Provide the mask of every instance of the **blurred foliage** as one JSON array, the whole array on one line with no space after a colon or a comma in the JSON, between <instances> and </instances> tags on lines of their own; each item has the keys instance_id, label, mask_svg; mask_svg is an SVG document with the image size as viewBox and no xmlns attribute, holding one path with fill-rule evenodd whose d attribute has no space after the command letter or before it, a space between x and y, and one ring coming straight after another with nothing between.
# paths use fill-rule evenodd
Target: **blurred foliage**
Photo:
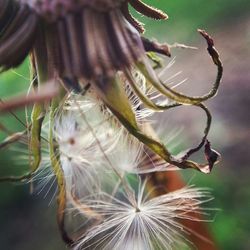
<instances>
[{"instance_id":1,"label":"blurred foliage","mask_svg":"<svg viewBox=\"0 0 250 250\"><path fill-rule=\"evenodd\" d=\"M247 0L230 1L226 0L212 0L208 1L190 0L187 1L183 0L168 1L164 0L146 0L143 2L156 6L164 11L168 14L169 18L167 21L162 21L156 22L144 17L140 18L146 26L147 31L146 35L150 37L163 38L170 43L184 39L190 41L198 28L205 29L209 28L214 30L215 29L223 28L223 26L229 26L236 22L236 21L249 15L250 2Z\"/></svg>"},{"instance_id":2,"label":"blurred foliage","mask_svg":"<svg viewBox=\"0 0 250 250\"><path fill-rule=\"evenodd\" d=\"M42 202L42 197L30 197L27 186L7 184L0 184L0 231L1 229L0 243L1 249L13 250L46 249L63 249L56 227L54 207L48 208L47 205L49 201ZM172 1L162 0L146 0L144 1L164 10L169 16L169 21L153 21L147 18L138 17L144 22L147 30L146 36L155 37L161 41L166 41L171 44L176 41L192 43L196 38L196 28L203 28L215 32L231 26L235 23L246 18L249 14L250 4L250 0L239 0L235 1L223 0L211 0L207 1L189 0L176 0ZM250 241L248 237L250 233L249 215L250 207L249 199L250 195L250 185L248 180L243 176L239 178L233 172L217 169L209 176L189 171L185 171L184 176L186 180L199 186L211 187L216 200L212 202L214 207L221 209L217 214L213 223L210 224L212 230L219 245L220 249L231 250L238 250L250 249ZM24 92L29 87L29 67L27 61L22 66L16 69L0 75L0 98L4 99L17 93ZM13 167L17 153L5 150L0 152L0 176L17 170ZM19 122L9 115L1 115L0 121L13 131L19 131L24 128ZM23 111L19 111L15 113L25 122L25 115ZM13 232L16 230L24 230L20 234ZM5 137L0 131L0 141ZM19 171L26 166L18 166ZM244 164L249 165L248 161ZM228 160L226 163L231 164ZM19 219L23 216L23 220Z\"/></svg>"}]
</instances>

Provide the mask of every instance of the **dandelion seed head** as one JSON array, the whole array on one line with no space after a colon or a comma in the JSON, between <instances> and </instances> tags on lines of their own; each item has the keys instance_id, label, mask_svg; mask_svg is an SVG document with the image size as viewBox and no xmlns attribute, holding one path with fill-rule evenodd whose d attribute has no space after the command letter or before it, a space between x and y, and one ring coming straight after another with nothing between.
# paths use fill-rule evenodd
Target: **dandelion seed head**
<instances>
[{"instance_id":1,"label":"dandelion seed head","mask_svg":"<svg viewBox=\"0 0 250 250\"><path fill-rule=\"evenodd\" d=\"M140 158L142 155L143 148L143 144L141 143L136 139L132 137L127 133L123 133L125 134L121 135L120 139L117 143L116 146L113 151L108 154L109 159L116 168L126 172L131 173L139 171L138 167L141 160ZM106 161L101 161L104 162Z\"/></svg>"},{"instance_id":2,"label":"dandelion seed head","mask_svg":"<svg viewBox=\"0 0 250 250\"><path fill-rule=\"evenodd\" d=\"M65 106L58 113L55 118L54 132L56 141L59 147L59 153L61 165L64 172L67 187L69 191L75 190L79 197L83 197L100 189L102 172L107 171L103 163L103 153L108 154L114 150L124 130L117 126L110 113L106 111L105 107L93 96L90 93L83 97L75 96L73 93L68 99ZM91 126L92 130L87 126ZM92 136L94 132L96 136Z\"/></svg>"}]
</instances>

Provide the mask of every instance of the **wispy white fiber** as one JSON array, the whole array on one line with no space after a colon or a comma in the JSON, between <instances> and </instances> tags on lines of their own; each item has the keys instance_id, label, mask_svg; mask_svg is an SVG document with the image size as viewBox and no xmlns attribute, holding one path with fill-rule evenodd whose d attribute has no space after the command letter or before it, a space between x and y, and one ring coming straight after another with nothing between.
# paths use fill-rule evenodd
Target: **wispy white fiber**
<instances>
[{"instance_id":1,"label":"wispy white fiber","mask_svg":"<svg viewBox=\"0 0 250 250\"><path fill-rule=\"evenodd\" d=\"M75 246L75 250L83 249L124 250L164 250L181 249L180 246L190 243L185 239L185 233L189 230L179 223L179 219L190 220L199 220L194 215L206 213L200 207L201 204L210 200L211 196L207 190L191 187L187 187L174 192L159 196L154 198L150 198L145 189L146 181L139 189L136 201L136 205L132 205L123 195L119 194L115 197L106 194L102 194L103 200L90 199L84 199L84 203L96 213L100 215L100 219L99 223L88 230Z\"/></svg>"}]
</instances>

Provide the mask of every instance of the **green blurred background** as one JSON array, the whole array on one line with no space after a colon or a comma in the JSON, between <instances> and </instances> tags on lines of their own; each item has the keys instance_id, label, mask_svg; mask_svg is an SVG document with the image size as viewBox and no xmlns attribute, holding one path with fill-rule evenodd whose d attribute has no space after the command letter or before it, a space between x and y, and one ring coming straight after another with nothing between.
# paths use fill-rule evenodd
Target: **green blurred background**
<instances>
[{"instance_id":1,"label":"green blurred background","mask_svg":"<svg viewBox=\"0 0 250 250\"><path fill-rule=\"evenodd\" d=\"M177 42L197 46L200 50L173 50L172 54L176 61L175 65L169 70L168 74L173 74L181 70L183 79L188 77L188 82L179 89L193 94L204 93L210 86L215 74L215 69L206 53L205 43L196 32L197 28L204 28L213 36L224 63L225 71L222 87L217 97L207 103L213 114L214 121L210 139L223 157L222 162L216 167L211 175L203 175L189 170L182 172L188 182L199 186L211 188L215 199L210 205L220 209L214 221L210 226L219 248L226 250L250 250L250 184L249 180L250 130L249 124L250 120L249 110L250 104L250 68L250 0L231 1L227 0L213 0L205 1L191 0L187 1L183 0L168 1L148 0L147 2L167 12L170 20L157 22L139 17L145 24L147 29L146 36L155 38L162 42L172 43ZM57 250L64 249L57 229L56 220L55 201L50 204L51 194L44 198L44 194L36 194L30 195L30 185L0 184L0 250ZM171 127L180 127L187 131L180 134L179 138L184 140L184 144L177 147L183 148L201 136L203 119L200 113L191 108L182 108L179 112L165 115L168 125L165 132L171 131ZM18 69L0 75L0 98L6 98L26 90L29 84L29 67L27 61ZM16 151L2 150L0 154L0 176L11 173L22 172L27 166L17 165L18 157ZM0 121L13 131L21 130L22 126L12 116L0 116ZM24 112L17 112L18 116L24 120ZM0 141L5 137L0 131ZM166 64L171 60L167 59Z\"/></svg>"}]
</instances>

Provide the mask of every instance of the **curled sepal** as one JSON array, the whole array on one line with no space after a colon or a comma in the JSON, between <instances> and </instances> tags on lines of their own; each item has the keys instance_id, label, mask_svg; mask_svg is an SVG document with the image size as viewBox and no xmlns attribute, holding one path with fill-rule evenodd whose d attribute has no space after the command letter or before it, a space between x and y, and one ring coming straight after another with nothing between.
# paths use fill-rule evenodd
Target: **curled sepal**
<instances>
[{"instance_id":1,"label":"curled sepal","mask_svg":"<svg viewBox=\"0 0 250 250\"><path fill-rule=\"evenodd\" d=\"M56 177L58 187L57 204L58 202L57 215L57 220L60 231L62 238L65 242L69 246L73 244L73 240L70 238L65 229L65 219L66 197L66 187L63 170L61 166L59 156L57 152L58 152L58 146L55 140L54 139L53 129L54 125L54 119L57 108L57 101L53 100L51 105L50 122L49 142L50 152L50 159L53 170Z\"/></svg>"},{"instance_id":2,"label":"curled sepal","mask_svg":"<svg viewBox=\"0 0 250 250\"><path fill-rule=\"evenodd\" d=\"M162 11L148 5L144 3L140 0L129 0L129 4L136 10L140 13L148 17L155 19L167 19L168 17L168 15Z\"/></svg>"},{"instance_id":3,"label":"curled sepal","mask_svg":"<svg viewBox=\"0 0 250 250\"><path fill-rule=\"evenodd\" d=\"M145 95L137 85L134 80L132 75L129 70L126 70L125 73L127 79L130 85L134 91L135 93L146 107L153 110L158 111L164 111L177 107L182 106L182 104L176 103L169 104L163 105L155 103L146 95ZM212 117L207 107L202 104L196 104L194 105L202 109L206 114L207 119L206 126L204 130L204 135L201 141L196 147L188 149L185 154L182 158L184 160L188 159L190 156L200 150L204 145L206 141L206 139L210 130L212 119Z\"/></svg>"},{"instance_id":4,"label":"curled sepal","mask_svg":"<svg viewBox=\"0 0 250 250\"><path fill-rule=\"evenodd\" d=\"M97 81L92 83L92 85L107 106L128 131L140 141L162 158L167 162L180 168L186 169L187 168L192 168L201 171L200 165L192 161L187 160L177 159L173 156L170 153L164 145L159 141L155 139L151 136L143 132L138 126L132 109L127 96L118 76L114 78L108 79L106 78L102 78Z\"/></svg>"},{"instance_id":5,"label":"curled sepal","mask_svg":"<svg viewBox=\"0 0 250 250\"><path fill-rule=\"evenodd\" d=\"M131 106L121 82L119 77L118 75L112 78L100 78L96 81L92 83L92 85L96 90L98 94L102 99L107 106L113 111L111 112L119 113L125 118L134 129L138 129L135 116L132 110Z\"/></svg>"},{"instance_id":6,"label":"curled sepal","mask_svg":"<svg viewBox=\"0 0 250 250\"><path fill-rule=\"evenodd\" d=\"M144 24L139 21L130 14L128 3L124 3L121 8L122 13L126 19L127 19L130 24L131 24L136 28L139 33L144 33L145 29L144 28Z\"/></svg>"},{"instance_id":7,"label":"curled sepal","mask_svg":"<svg viewBox=\"0 0 250 250\"><path fill-rule=\"evenodd\" d=\"M208 165L204 171L207 171L209 173L211 172L215 164L218 163L221 157L221 155L215 150L211 148L211 144L207 139L206 142L205 147L204 154L205 152L205 157L208 163Z\"/></svg>"},{"instance_id":8,"label":"curled sepal","mask_svg":"<svg viewBox=\"0 0 250 250\"><path fill-rule=\"evenodd\" d=\"M153 63L153 69L159 69L163 67L162 63L162 59L154 52L147 52L147 56Z\"/></svg>"},{"instance_id":9,"label":"curled sepal","mask_svg":"<svg viewBox=\"0 0 250 250\"><path fill-rule=\"evenodd\" d=\"M155 103L145 94L144 94L140 88L136 83L130 71L131 70L126 70L125 73L126 79L127 79L129 84L135 93L146 107L155 111L164 111L171 108L177 107L182 105L183 104L176 103L164 105L159 104Z\"/></svg>"},{"instance_id":10,"label":"curled sepal","mask_svg":"<svg viewBox=\"0 0 250 250\"><path fill-rule=\"evenodd\" d=\"M27 173L21 176L10 176L0 177L0 182L6 182L10 183L21 182L25 182L26 180L30 180L34 175L34 173L30 172Z\"/></svg>"},{"instance_id":11,"label":"curled sepal","mask_svg":"<svg viewBox=\"0 0 250 250\"><path fill-rule=\"evenodd\" d=\"M19 66L24 60L28 54L31 50L35 41L39 20L38 16L34 13L25 5L20 5L14 1L7 0L3 1L0 1L0 71L5 71L13 67Z\"/></svg>"},{"instance_id":12,"label":"curled sepal","mask_svg":"<svg viewBox=\"0 0 250 250\"><path fill-rule=\"evenodd\" d=\"M6 147L7 147L13 143L14 143L21 140L27 132L26 130L22 132L18 132L11 135L7 137L4 141L0 143L0 150ZM31 179L32 178L34 173L30 172L28 172L23 175L19 176L8 176L0 177L0 182L19 182Z\"/></svg>"},{"instance_id":13,"label":"curled sepal","mask_svg":"<svg viewBox=\"0 0 250 250\"><path fill-rule=\"evenodd\" d=\"M16 1L2 0L0 0L0 40L6 29L11 22L14 17L15 17L17 10L18 5Z\"/></svg>"},{"instance_id":14,"label":"curled sepal","mask_svg":"<svg viewBox=\"0 0 250 250\"><path fill-rule=\"evenodd\" d=\"M43 104L37 104L39 103L35 104L32 111L31 120L30 136L29 145L30 151L33 158L30 167L30 171L27 173L21 176L12 176L4 177L0 178L1 183L2 182L14 182L25 181L31 179L39 168L41 160L41 129L42 125L46 112ZM22 133L17 133L11 136L4 141L0 146L0 148L9 145L9 144L18 140L28 131L26 131Z\"/></svg>"},{"instance_id":15,"label":"curled sepal","mask_svg":"<svg viewBox=\"0 0 250 250\"><path fill-rule=\"evenodd\" d=\"M150 52L155 52L166 56L171 57L170 48L168 44L162 44L154 40L154 41L149 40L148 38L142 37L141 37L145 50L145 51Z\"/></svg>"},{"instance_id":16,"label":"curled sepal","mask_svg":"<svg viewBox=\"0 0 250 250\"><path fill-rule=\"evenodd\" d=\"M24 132L18 132L10 135L5 139L1 142L0 143L0 149L2 149L12 144L13 143L17 142L17 141L21 140L26 133L26 131L22 131Z\"/></svg>"},{"instance_id":17,"label":"curled sepal","mask_svg":"<svg viewBox=\"0 0 250 250\"><path fill-rule=\"evenodd\" d=\"M211 56L214 63L217 67L217 74L215 82L214 82L211 90L206 94L202 96L188 96L180 92L175 91L170 87L162 83L158 78L146 58L142 59L142 61L136 64L138 68L142 73L145 77L148 82L157 90L162 94L171 99L179 103L191 105L195 105L205 101L213 97L217 94L221 82L223 71L223 67L219 57L219 55L214 46L214 43L211 37L204 31L199 30L200 34L206 39L208 46L208 51L210 56Z\"/></svg>"},{"instance_id":18,"label":"curled sepal","mask_svg":"<svg viewBox=\"0 0 250 250\"><path fill-rule=\"evenodd\" d=\"M212 121L212 117L210 112L206 106L201 103L194 106L200 107L206 114L207 119L206 126L204 130L204 136L203 136L201 141L196 147L188 149L185 154L182 158L183 159L187 159L192 155L197 152L205 145L206 145L207 139L210 129ZM202 171L205 172L207 171Z\"/></svg>"},{"instance_id":19,"label":"curled sepal","mask_svg":"<svg viewBox=\"0 0 250 250\"><path fill-rule=\"evenodd\" d=\"M42 125L46 112L43 104L35 104L32 111L31 119L32 123L31 124L31 129L29 146L33 157L33 160L31 166L31 171L34 172L37 170L41 161L41 129Z\"/></svg>"}]
</instances>

